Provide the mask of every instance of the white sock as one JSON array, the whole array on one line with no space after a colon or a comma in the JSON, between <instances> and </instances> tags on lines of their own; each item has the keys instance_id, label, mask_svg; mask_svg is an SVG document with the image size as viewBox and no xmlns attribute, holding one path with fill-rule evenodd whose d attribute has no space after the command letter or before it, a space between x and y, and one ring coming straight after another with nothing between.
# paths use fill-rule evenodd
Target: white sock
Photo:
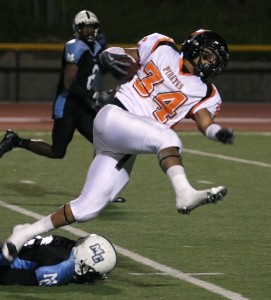
<instances>
[{"instance_id":1,"label":"white sock","mask_svg":"<svg viewBox=\"0 0 271 300\"><path fill-rule=\"evenodd\" d=\"M18 251L21 247L22 247L25 242L41 234L49 231L54 229L54 227L51 221L51 217L50 215L48 216L43 218L32 224L28 224L20 225L15 226L10 237L9 236L8 241L13 243L16 247Z\"/></svg>"},{"instance_id":2,"label":"white sock","mask_svg":"<svg viewBox=\"0 0 271 300\"><path fill-rule=\"evenodd\" d=\"M51 221L51 216L46 216L48 217L44 217L40 220L32 224L24 224L18 225L14 227L11 235L7 240L7 242L3 245L2 252L6 259L10 261L14 260L13 254L9 253L9 249L8 248L7 243L13 243L17 250L18 253L20 250L27 241L35 237L40 234L47 232L53 229L54 229L54 227Z\"/></svg>"},{"instance_id":3,"label":"white sock","mask_svg":"<svg viewBox=\"0 0 271 300\"><path fill-rule=\"evenodd\" d=\"M44 217L31 225L27 229L29 233L31 232L33 237L38 236L36 235L42 234L46 232L48 232L54 229L54 227L51 220L51 215Z\"/></svg>"},{"instance_id":4,"label":"white sock","mask_svg":"<svg viewBox=\"0 0 271 300\"><path fill-rule=\"evenodd\" d=\"M187 178L183 167L179 165L177 165L169 168L166 173L170 180L175 191L176 195L176 205L177 209L193 205L197 205L199 203L204 199L207 197L207 190L199 191L194 189L189 183Z\"/></svg>"},{"instance_id":5,"label":"white sock","mask_svg":"<svg viewBox=\"0 0 271 300\"><path fill-rule=\"evenodd\" d=\"M169 178L174 189L176 194L177 195L184 192L185 191L194 190L188 181L187 177L186 176L184 168L180 165L176 165L169 168L166 173Z\"/></svg>"}]
</instances>

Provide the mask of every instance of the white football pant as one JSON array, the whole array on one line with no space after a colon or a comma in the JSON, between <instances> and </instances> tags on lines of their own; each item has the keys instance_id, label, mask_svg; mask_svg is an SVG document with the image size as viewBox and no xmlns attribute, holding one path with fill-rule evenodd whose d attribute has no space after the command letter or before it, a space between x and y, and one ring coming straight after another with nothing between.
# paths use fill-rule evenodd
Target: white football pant
<instances>
[{"instance_id":1,"label":"white football pant","mask_svg":"<svg viewBox=\"0 0 271 300\"><path fill-rule=\"evenodd\" d=\"M114 199L118 196L129 181L131 172L136 155L142 153L151 153L158 154L160 150L170 147L176 147L182 150L182 144L176 133L165 125L149 118L134 115L122 109L115 105L108 105L100 110L95 119L94 124L94 146L96 155L89 169L85 184L80 196L71 202L71 207L74 217L77 222L85 222L95 217ZM116 167L117 164L126 154L134 154L119 171Z\"/></svg>"}]
</instances>

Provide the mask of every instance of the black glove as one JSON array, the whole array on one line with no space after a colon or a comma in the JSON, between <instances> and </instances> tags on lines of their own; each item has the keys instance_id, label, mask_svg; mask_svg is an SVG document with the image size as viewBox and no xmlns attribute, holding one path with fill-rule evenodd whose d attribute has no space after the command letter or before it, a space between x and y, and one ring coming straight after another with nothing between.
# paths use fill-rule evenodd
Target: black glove
<instances>
[{"instance_id":1,"label":"black glove","mask_svg":"<svg viewBox=\"0 0 271 300\"><path fill-rule=\"evenodd\" d=\"M221 128L216 134L216 136L217 140L225 144L233 144L234 142L235 136L232 130L227 128Z\"/></svg>"},{"instance_id":2,"label":"black glove","mask_svg":"<svg viewBox=\"0 0 271 300\"><path fill-rule=\"evenodd\" d=\"M102 107L109 103L114 97L115 94L115 90L112 89L110 90L99 92L95 92L94 96L93 97L93 107L92 107L95 111L99 111Z\"/></svg>"},{"instance_id":3,"label":"black glove","mask_svg":"<svg viewBox=\"0 0 271 300\"><path fill-rule=\"evenodd\" d=\"M123 79L127 74L127 70L131 65L128 59L128 55L124 54L117 54L111 53L107 51L105 51L101 53L100 58L101 62L106 69L111 72L114 77L119 80Z\"/></svg>"}]
</instances>

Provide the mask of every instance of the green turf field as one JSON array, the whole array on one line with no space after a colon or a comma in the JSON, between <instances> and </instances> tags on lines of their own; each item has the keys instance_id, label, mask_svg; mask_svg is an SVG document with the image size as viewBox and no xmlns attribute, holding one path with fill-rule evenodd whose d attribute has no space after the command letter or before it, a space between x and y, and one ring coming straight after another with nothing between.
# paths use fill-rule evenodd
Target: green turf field
<instances>
[{"instance_id":1,"label":"green turf field","mask_svg":"<svg viewBox=\"0 0 271 300\"><path fill-rule=\"evenodd\" d=\"M262 133L237 133L235 146L223 145L208 140L196 133L183 133L181 137L184 145L183 159L188 177L195 188L203 189L218 185L226 185L229 193L224 200L216 205L208 205L197 209L188 216L176 213L174 194L167 178L159 168L154 155L144 155L138 156L132 175L131 182L123 194L127 202L110 204L98 218L89 222L72 226L87 232L105 235L116 245L119 253L117 265L107 280L97 284L81 286L73 284L55 288L0 286L0 299L48 299L61 300L108 299L112 300L167 299L202 300L237 299L265 300L271 298L270 271L271 257L270 253L271 243L270 193L271 189L271 135ZM0 219L1 223L0 239L5 239L14 225L18 223L33 222L34 218L4 207L4 203L12 204L36 214L45 215L52 212L59 206L73 199L80 193L93 153L93 147L81 137L76 135L64 160L52 160L37 156L21 149L16 149L2 157L0 161L1 169ZM50 141L50 132L33 133L25 132L23 136L44 139ZM61 229L53 232L73 238L78 238L73 233Z\"/></svg>"}]
</instances>

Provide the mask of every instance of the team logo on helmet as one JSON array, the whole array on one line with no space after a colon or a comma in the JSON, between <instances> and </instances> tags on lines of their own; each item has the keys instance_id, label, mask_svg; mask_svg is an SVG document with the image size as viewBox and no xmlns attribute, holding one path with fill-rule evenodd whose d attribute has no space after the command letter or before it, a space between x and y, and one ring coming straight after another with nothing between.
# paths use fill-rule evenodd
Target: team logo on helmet
<instances>
[{"instance_id":1,"label":"team logo on helmet","mask_svg":"<svg viewBox=\"0 0 271 300\"><path fill-rule=\"evenodd\" d=\"M115 267L117 258L115 249L111 242L106 238L96 234L92 234L79 240L76 245L74 254L75 258L75 273L78 275L83 275L89 273L95 273L101 275L105 275L112 271Z\"/></svg>"},{"instance_id":2,"label":"team logo on helmet","mask_svg":"<svg viewBox=\"0 0 271 300\"><path fill-rule=\"evenodd\" d=\"M102 249L100 244L97 243L97 244L90 246L90 249L93 251L94 255L92 257L94 263L98 263L104 260L103 255L101 255L105 253L103 249Z\"/></svg>"}]
</instances>

